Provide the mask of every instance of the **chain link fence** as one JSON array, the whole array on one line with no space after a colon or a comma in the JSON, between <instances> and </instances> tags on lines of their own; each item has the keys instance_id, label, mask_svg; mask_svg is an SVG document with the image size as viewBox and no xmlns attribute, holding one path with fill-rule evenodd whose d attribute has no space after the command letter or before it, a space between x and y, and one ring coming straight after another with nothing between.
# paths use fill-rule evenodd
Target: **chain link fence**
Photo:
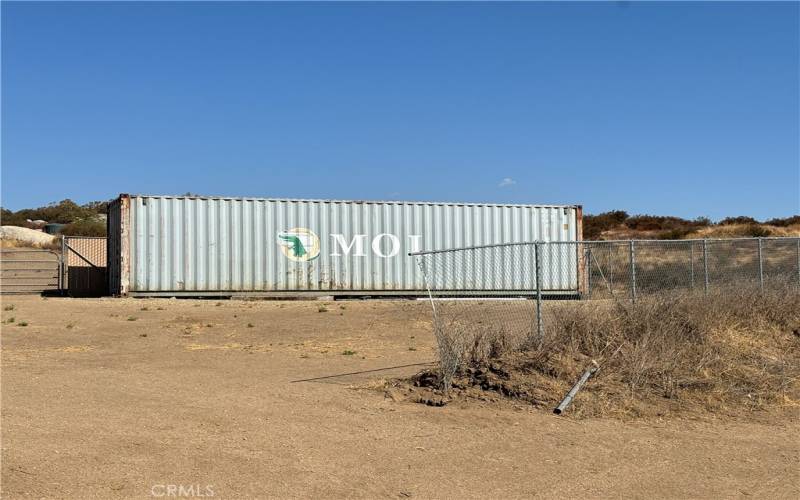
<instances>
[{"instance_id":1,"label":"chain link fence","mask_svg":"<svg viewBox=\"0 0 800 500\"><path fill-rule=\"evenodd\" d=\"M76 297L96 297L108 294L107 271L107 239L103 237L90 237L62 236L62 288L68 295Z\"/></svg>"},{"instance_id":2,"label":"chain link fence","mask_svg":"<svg viewBox=\"0 0 800 500\"><path fill-rule=\"evenodd\" d=\"M445 388L461 365L473 361L463 356L487 359L495 353L535 346L544 339L549 317L566 311L565 302L550 299L611 300L634 303L644 296L672 292L683 292L705 294L723 291L731 287L766 287L790 285L800 292L800 238L751 238L753 239L596 241L588 242L541 242L491 245L414 253L427 287L433 312L434 327Z\"/></svg>"},{"instance_id":3,"label":"chain link fence","mask_svg":"<svg viewBox=\"0 0 800 500\"><path fill-rule=\"evenodd\" d=\"M749 239L667 241L646 240L618 242L593 242L583 243L586 274L586 288L582 298L595 299L628 297L634 301L639 295L674 290L701 290L708 293L711 289L736 285L765 287L778 282L796 281L800 286L800 238L753 238Z\"/></svg>"}]
</instances>

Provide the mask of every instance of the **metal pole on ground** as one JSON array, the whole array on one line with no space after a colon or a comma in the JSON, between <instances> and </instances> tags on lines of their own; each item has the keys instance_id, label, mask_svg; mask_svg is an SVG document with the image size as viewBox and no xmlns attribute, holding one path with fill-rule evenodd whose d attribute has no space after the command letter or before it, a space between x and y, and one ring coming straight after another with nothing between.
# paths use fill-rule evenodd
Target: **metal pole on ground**
<instances>
[{"instance_id":1,"label":"metal pole on ground","mask_svg":"<svg viewBox=\"0 0 800 500\"><path fill-rule=\"evenodd\" d=\"M541 243L537 242L534 246L535 256L535 265L536 297L537 323L537 330L538 340L541 344L543 340L543 328L542 307L541 284L542 273L541 272Z\"/></svg>"},{"instance_id":2,"label":"metal pole on ground","mask_svg":"<svg viewBox=\"0 0 800 500\"><path fill-rule=\"evenodd\" d=\"M630 277L631 299L635 303L637 295L636 284L636 271L635 264L636 266L635 255L635 240L631 240L629 243L629 257L630 273Z\"/></svg>"},{"instance_id":3,"label":"metal pole on ground","mask_svg":"<svg viewBox=\"0 0 800 500\"><path fill-rule=\"evenodd\" d=\"M558 406L554 411L555 414L560 415L563 413L572 401L577 393L583 386L588 381L589 377L599 370L599 364L594 360L592 360L592 365L587 369L586 369L581 377L574 385Z\"/></svg>"}]
</instances>

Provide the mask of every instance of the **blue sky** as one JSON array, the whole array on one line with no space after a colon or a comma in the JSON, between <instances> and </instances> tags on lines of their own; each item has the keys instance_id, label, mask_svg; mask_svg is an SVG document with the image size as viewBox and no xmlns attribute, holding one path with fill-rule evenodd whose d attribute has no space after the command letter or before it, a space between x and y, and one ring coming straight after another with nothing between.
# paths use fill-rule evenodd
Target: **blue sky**
<instances>
[{"instance_id":1,"label":"blue sky","mask_svg":"<svg viewBox=\"0 0 800 500\"><path fill-rule=\"evenodd\" d=\"M121 192L159 194L197 193L240 196L583 204L590 214L617 208L634 213L672 214L686 217L744 215L766 218L800 213L800 8L798 3L634 3L576 4L546 3L326 4L232 3L2 3L2 205L13 210L71 197L78 202L111 198Z\"/></svg>"}]
</instances>

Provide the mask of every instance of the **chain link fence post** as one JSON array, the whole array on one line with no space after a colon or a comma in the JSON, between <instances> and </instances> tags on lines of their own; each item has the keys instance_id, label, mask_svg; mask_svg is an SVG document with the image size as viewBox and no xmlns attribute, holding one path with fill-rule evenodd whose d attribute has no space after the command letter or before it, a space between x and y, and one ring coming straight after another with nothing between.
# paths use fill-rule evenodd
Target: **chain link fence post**
<instances>
[{"instance_id":1,"label":"chain link fence post","mask_svg":"<svg viewBox=\"0 0 800 500\"><path fill-rule=\"evenodd\" d=\"M708 260L708 240L703 238L703 256L704 278L704 292L707 296L709 289L709 283Z\"/></svg>"},{"instance_id":2,"label":"chain link fence post","mask_svg":"<svg viewBox=\"0 0 800 500\"><path fill-rule=\"evenodd\" d=\"M543 334L542 302L541 285L541 243L537 242L534 246L535 258L535 272L536 294L537 328L537 339L540 344L542 343L544 335Z\"/></svg>"},{"instance_id":3,"label":"chain link fence post","mask_svg":"<svg viewBox=\"0 0 800 500\"><path fill-rule=\"evenodd\" d=\"M633 303L635 303L637 295L636 284L636 277L635 244L635 240L631 240L629 243L629 255L630 277L631 298Z\"/></svg>"},{"instance_id":4,"label":"chain link fence post","mask_svg":"<svg viewBox=\"0 0 800 500\"><path fill-rule=\"evenodd\" d=\"M592 247L587 245L585 253L585 267L586 275L587 291L587 295L591 295L592 283L592 270L591 266L592 254Z\"/></svg>"},{"instance_id":5,"label":"chain link fence post","mask_svg":"<svg viewBox=\"0 0 800 500\"><path fill-rule=\"evenodd\" d=\"M690 240L689 245L690 271L690 288L694 289L695 278L694 263L694 242Z\"/></svg>"},{"instance_id":6,"label":"chain link fence post","mask_svg":"<svg viewBox=\"0 0 800 500\"><path fill-rule=\"evenodd\" d=\"M800 239L799 237L796 241L796 253L797 267L798 281L798 285L800 285Z\"/></svg>"},{"instance_id":7,"label":"chain link fence post","mask_svg":"<svg viewBox=\"0 0 800 500\"><path fill-rule=\"evenodd\" d=\"M759 281L760 289L763 293L764 287L763 261L763 247L762 238L759 237L757 240L758 265Z\"/></svg>"},{"instance_id":8,"label":"chain link fence post","mask_svg":"<svg viewBox=\"0 0 800 500\"><path fill-rule=\"evenodd\" d=\"M61 249L59 267L59 276L58 281L59 293L65 296L67 287L66 286L67 268L66 255L67 257L66 248L66 237L63 235L61 235Z\"/></svg>"},{"instance_id":9,"label":"chain link fence post","mask_svg":"<svg viewBox=\"0 0 800 500\"><path fill-rule=\"evenodd\" d=\"M614 269L613 248L613 244L606 244L606 250L609 276L608 280L609 284L609 289L613 295L614 283Z\"/></svg>"}]
</instances>

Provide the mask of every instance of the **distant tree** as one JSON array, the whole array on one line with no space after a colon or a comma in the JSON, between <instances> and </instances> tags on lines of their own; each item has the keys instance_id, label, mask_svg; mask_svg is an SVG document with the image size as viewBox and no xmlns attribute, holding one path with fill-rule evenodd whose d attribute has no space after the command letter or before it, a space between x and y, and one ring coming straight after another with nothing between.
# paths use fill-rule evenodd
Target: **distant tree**
<instances>
[{"instance_id":1,"label":"distant tree","mask_svg":"<svg viewBox=\"0 0 800 500\"><path fill-rule=\"evenodd\" d=\"M48 222L55 223L69 224L77 221L95 219L97 215L107 213L108 202L100 201L90 202L81 206L69 199L66 199L59 202L53 202L43 207L22 209L16 212L5 209L2 212L2 224L18 226L29 227L30 225L26 220L44 220Z\"/></svg>"},{"instance_id":2,"label":"distant tree","mask_svg":"<svg viewBox=\"0 0 800 500\"><path fill-rule=\"evenodd\" d=\"M27 218L24 213L18 212L13 212L7 209L2 209L2 214L0 215L2 223L2 225L19 226L26 227L30 224L27 223Z\"/></svg>"},{"instance_id":3,"label":"distant tree","mask_svg":"<svg viewBox=\"0 0 800 500\"><path fill-rule=\"evenodd\" d=\"M67 224L76 221L90 218L94 213L90 210L81 206L69 199L65 199L58 203L53 203L44 208L45 217L41 217L49 222L62 223Z\"/></svg>"},{"instance_id":4,"label":"distant tree","mask_svg":"<svg viewBox=\"0 0 800 500\"><path fill-rule=\"evenodd\" d=\"M109 201L93 201L82 205L82 208L89 210L96 214L108 214L108 207Z\"/></svg>"},{"instance_id":5,"label":"distant tree","mask_svg":"<svg viewBox=\"0 0 800 500\"><path fill-rule=\"evenodd\" d=\"M721 225L748 224L760 224L757 220L751 217L747 216L736 216L732 217L727 217L721 220L718 224Z\"/></svg>"}]
</instances>

